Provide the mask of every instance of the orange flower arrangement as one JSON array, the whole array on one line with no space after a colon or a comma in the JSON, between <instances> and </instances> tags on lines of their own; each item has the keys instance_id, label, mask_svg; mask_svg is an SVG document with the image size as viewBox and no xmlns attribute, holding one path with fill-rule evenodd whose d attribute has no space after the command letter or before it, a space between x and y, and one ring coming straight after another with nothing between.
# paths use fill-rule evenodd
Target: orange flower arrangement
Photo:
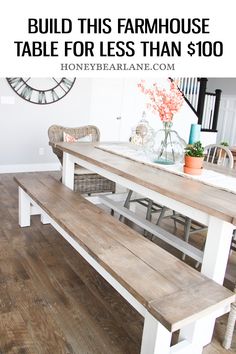
<instances>
[{"instance_id":1,"label":"orange flower arrangement","mask_svg":"<svg viewBox=\"0 0 236 354\"><path fill-rule=\"evenodd\" d=\"M153 84L153 88L146 88L144 79L138 85L142 93L144 93L148 98L147 108L152 110L153 114L159 114L161 121L166 122L172 122L173 117L174 113L178 112L182 106L184 99L182 94L178 88L176 81L169 80L170 84L170 90L168 91L165 89L159 89L156 82Z\"/></svg>"}]
</instances>

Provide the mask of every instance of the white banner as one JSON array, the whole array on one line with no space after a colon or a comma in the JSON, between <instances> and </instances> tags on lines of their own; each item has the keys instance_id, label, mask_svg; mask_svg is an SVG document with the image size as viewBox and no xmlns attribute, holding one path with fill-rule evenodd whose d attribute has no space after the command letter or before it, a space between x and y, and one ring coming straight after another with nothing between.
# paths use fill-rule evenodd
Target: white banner
<instances>
[{"instance_id":1,"label":"white banner","mask_svg":"<svg viewBox=\"0 0 236 354\"><path fill-rule=\"evenodd\" d=\"M179 76L224 77L236 77L235 63L236 55L235 37L236 29L234 10L235 0L230 0L226 2L208 1L153 1L147 0L140 3L129 1L63 1L63 2L43 0L37 2L25 0L26 1L6 2L0 13L1 49L1 77L28 76L44 77L48 76L83 77L138 77L150 76L175 77Z\"/></svg>"}]
</instances>

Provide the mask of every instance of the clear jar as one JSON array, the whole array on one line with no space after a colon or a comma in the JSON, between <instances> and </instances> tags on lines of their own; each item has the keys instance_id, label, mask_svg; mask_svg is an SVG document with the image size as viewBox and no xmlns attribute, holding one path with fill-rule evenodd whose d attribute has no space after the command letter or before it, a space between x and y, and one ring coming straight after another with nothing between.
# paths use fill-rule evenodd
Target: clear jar
<instances>
[{"instance_id":1,"label":"clear jar","mask_svg":"<svg viewBox=\"0 0 236 354\"><path fill-rule=\"evenodd\" d=\"M132 130L132 135L130 139L130 142L136 145L142 146L143 147L151 140L152 140L155 133L153 129L149 124L149 123L146 119L146 115L145 110L142 114L142 118L138 123Z\"/></svg>"}]
</instances>

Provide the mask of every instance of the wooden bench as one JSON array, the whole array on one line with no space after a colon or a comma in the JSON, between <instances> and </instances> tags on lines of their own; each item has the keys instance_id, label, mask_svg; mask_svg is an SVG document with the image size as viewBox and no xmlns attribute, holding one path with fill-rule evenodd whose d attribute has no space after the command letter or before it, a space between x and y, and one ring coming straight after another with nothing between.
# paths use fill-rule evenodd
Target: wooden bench
<instances>
[{"instance_id":1,"label":"wooden bench","mask_svg":"<svg viewBox=\"0 0 236 354\"><path fill-rule=\"evenodd\" d=\"M209 316L214 320L218 316L229 311L230 305L235 299L234 294L201 274L120 222L78 194L72 191L50 176L45 177L26 174L24 176L15 178L15 180L19 186L19 223L21 227L30 226L30 215L35 214L41 214L42 222L51 224L84 258L91 265L145 318L141 349L141 354L160 353L201 353L208 334L206 327L209 322ZM178 343L171 346L171 340L172 332L180 330Z\"/></svg>"}]
</instances>

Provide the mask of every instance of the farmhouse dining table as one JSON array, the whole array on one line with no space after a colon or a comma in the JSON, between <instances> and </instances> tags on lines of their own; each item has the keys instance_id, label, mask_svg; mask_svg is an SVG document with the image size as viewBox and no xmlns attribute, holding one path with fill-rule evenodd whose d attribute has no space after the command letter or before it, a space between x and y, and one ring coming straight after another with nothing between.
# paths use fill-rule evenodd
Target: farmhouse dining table
<instances>
[{"instance_id":1,"label":"farmhouse dining table","mask_svg":"<svg viewBox=\"0 0 236 354\"><path fill-rule=\"evenodd\" d=\"M61 142L57 143L49 143L63 152L63 158L62 181L66 186L73 190L74 184L74 175L75 163L93 172L101 175L130 190L149 198L155 202L180 213L207 226L208 228L205 246L203 254L201 271L204 275L220 284L223 283L229 254L233 231L236 227L236 193L226 189L204 183L169 171L140 162L104 149L104 143L72 143ZM221 316L224 312L215 311L216 314L209 316L199 322L199 326L204 329L204 338L202 338L203 345L210 344L215 323L215 318ZM224 168L213 166L212 169L222 173L227 177L233 177L233 181L236 176L235 172Z\"/></svg>"},{"instance_id":2,"label":"farmhouse dining table","mask_svg":"<svg viewBox=\"0 0 236 354\"><path fill-rule=\"evenodd\" d=\"M74 168L76 164L88 169L105 177L128 189L138 193L152 200L157 203L176 211L208 227L206 240L202 262L201 272L208 277L221 284L223 283L229 254L233 230L236 228L236 194L226 190L191 179L157 168L132 160L129 158L112 153L103 149L104 144L100 143L72 143L61 142L53 144L63 152L63 159L62 182L68 187L73 189L74 185ZM212 168L224 173L227 176L231 176L236 177L236 173L222 168L213 166Z\"/></svg>"}]
</instances>

